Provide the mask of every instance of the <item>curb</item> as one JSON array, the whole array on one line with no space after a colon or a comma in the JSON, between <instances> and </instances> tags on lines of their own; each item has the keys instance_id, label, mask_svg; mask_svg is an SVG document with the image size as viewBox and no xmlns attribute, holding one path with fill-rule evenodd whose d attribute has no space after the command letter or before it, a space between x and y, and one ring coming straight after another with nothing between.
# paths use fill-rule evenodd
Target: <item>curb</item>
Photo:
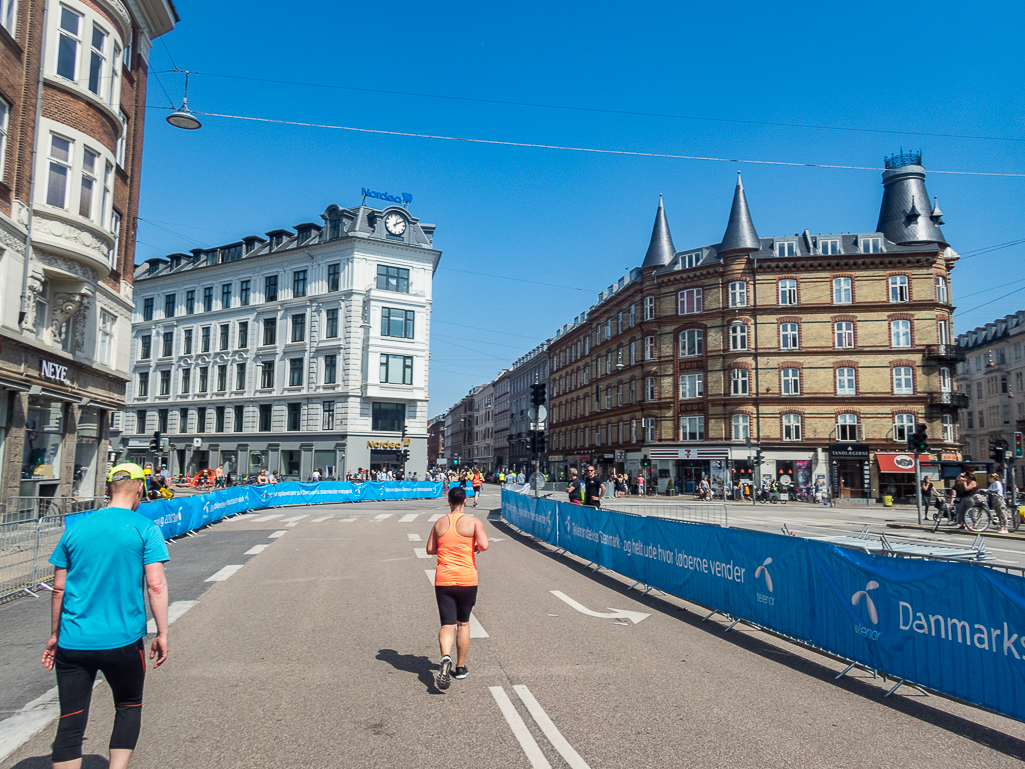
<instances>
[{"instance_id":1,"label":"curb","mask_svg":"<svg viewBox=\"0 0 1025 769\"><path fill-rule=\"evenodd\" d=\"M992 537L1006 540L1025 541L1025 533L1019 533L1001 534L996 531L988 530L984 532L973 532L965 530L964 531L948 527L943 527L936 532L943 531L950 534L975 537L980 535L986 537ZM887 523L885 527L896 529L910 529L924 531L932 533L932 526L921 526L914 524Z\"/></svg>"}]
</instances>

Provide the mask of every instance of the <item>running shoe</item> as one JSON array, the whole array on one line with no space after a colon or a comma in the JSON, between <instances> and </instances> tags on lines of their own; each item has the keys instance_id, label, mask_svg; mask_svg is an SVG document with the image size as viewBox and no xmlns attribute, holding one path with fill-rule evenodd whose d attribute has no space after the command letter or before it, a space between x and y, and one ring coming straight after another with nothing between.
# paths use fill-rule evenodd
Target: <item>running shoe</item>
<instances>
[{"instance_id":1,"label":"running shoe","mask_svg":"<svg viewBox=\"0 0 1025 769\"><path fill-rule=\"evenodd\" d=\"M455 679L460 680L467 678L468 674L468 670L466 666L457 666L454 671L453 676Z\"/></svg>"},{"instance_id":2,"label":"running shoe","mask_svg":"<svg viewBox=\"0 0 1025 769\"><path fill-rule=\"evenodd\" d=\"M452 659L448 656L443 656L439 670L436 676L436 684L439 689L445 690L449 687L451 682L450 673L452 666Z\"/></svg>"}]
</instances>

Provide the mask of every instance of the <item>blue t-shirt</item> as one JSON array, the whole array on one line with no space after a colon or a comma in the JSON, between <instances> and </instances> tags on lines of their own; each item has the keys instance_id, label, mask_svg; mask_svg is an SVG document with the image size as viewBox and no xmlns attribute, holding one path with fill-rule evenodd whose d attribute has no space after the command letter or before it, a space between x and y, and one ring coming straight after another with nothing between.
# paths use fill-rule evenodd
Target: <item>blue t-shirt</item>
<instances>
[{"instance_id":1,"label":"blue t-shirt","mask_svg":"<svg viewBox=\"0 0 1025 769\"><path fill-rule=\"evenodd\" d=\"M59 568L67 568L67 575L58 644L61 648L75 650L96 650L120 648L136 641L146 635L145 587L144 565L170 560L160 529L150 520L127 508L107 508L90 514L72 529L66 530L50 558L50 563Z\"/></svg>"}]
</instances>

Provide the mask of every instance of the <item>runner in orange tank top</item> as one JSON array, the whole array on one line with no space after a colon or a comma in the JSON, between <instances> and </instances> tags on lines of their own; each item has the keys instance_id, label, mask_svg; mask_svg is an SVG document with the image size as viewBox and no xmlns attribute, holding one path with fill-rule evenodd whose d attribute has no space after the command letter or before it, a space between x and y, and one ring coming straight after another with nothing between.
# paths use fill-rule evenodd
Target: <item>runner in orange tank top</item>
<instances>
[{"instance_id":1,"label":"runner in orange tank top","mask_svg":"<svg viewBox=\"0 0 1025 769\"><path fill-rule=\"evenodd\" d=\"M442 658L436 680L438 688L444 690L450 686L450 678L464 679L469 674L465 665L470 637L469 619L477 597L478 579L475 554L489 549L488 539L482 521L464 513L466 494L464 487L454 486L448 491L449 514L438 520L432 528L427 544L427 554L438 555L435 576L435 590L441 623L439 642ZM457 647L457 663L453 674L451 653L454 642Z\"/></svg>"}]
</instances>

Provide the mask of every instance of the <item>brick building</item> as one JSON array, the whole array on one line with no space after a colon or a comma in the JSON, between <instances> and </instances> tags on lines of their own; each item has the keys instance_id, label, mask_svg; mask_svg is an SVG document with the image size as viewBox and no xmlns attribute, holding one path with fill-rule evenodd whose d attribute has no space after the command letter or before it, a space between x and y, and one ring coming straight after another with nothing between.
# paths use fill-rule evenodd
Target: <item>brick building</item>
<instances>
[{"instance_id":1,"label":"brick building","mask_svg":"<svg viewBox=\"0 0 1025 769\"><path fill-rule=\"evenodd\" d=\"M646 472L659 489L691 490L701 477L744 479L765 475L802 487L825 481L845 497L865 500L891 493L902 499L913 495L913 476L902 457L907 430L919 421L928 424L931 445L948 458L957 458L956 414L959 400L952 386L957 353L952 337L950 275L958 256L943 239L940 207L929 203L919 154L887 158L880 218L874 232L759 238L739 179L722 243L676 250L661 200L643 264L601 293L597 304L558 331L550 346L552 407L549 446L553 467L595 463L604 472ZM760 448L766 461L758 470L750 460Z\"/></svg>"},{"instance_id":2,"label":"brick building","mask_svg":"<svg viewBox=\"0 0 1025 769\"><path fill-rule=\"evenodd\" d=\"M149 52L153 39L172 30L179 18L170 0L46 0L39 2L3 2L0 17L0 282L0 452L5 460L0 478L0 498L101 494L107 458L109 413L123 407L133 304L132 283Z\"/></svg>"}]
</instances>

